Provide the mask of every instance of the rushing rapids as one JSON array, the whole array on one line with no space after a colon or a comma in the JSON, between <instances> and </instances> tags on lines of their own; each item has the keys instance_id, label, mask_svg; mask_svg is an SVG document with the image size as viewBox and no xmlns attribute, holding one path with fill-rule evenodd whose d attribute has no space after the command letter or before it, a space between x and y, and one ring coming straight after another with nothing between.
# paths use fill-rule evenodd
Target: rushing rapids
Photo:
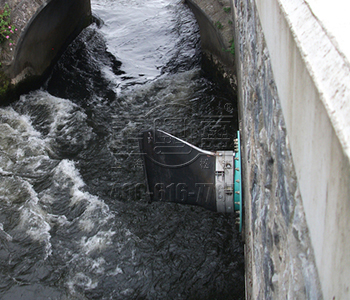
<instances>
[{"instance_id":1,"label":"rushing rapids","mask_svg":"<svg viewBox=\"0 0 350 300\"><path fill-rule=\"evenodd\" d=\"M233 217L215 213L200 208L168 203L148 203L144 196L144 175L138 150L137 133L156 126L203 148L213 150L233 147L233 135L237 128L237 114L231 95L205 77L200 70L200 49L198 29L194 17L186 6L179 0L118 1L94 0L91 6L98 21L85 29L66 51L41 89L22 96L18 101L0 110L0 299L244 299L243 251Z\"/></svg>"}]
</instances>

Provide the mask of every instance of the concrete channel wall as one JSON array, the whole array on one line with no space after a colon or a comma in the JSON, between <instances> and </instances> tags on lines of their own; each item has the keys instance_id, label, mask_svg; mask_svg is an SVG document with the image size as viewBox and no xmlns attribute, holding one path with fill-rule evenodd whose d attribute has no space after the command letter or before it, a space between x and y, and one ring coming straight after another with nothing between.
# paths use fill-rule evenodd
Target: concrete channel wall
<instances>
[{"instance_id":1,"label":"concrete channel wall","mask_svg":"<svg viewBox=\"0 0 350 300\"><path fill-rule=\"evenodd\" d=\"M235 59L230 49L234 38L233 20L231 12L231 5L230 0L187 0L186 2L193 12L195 16L200 29L202 56L202 66L206 71L211 72L212 77L221 80L223 80L231 86L235 95L237 89L237 85Z\"/></svg>"},{"instance_id":2,"label":"concrete channel wall","mask_svg":"<svg viewBox=\"0 0 350 300\"><path fill-rule=\"evenodd\" d=\"M0 0L0 7L3 9L7 3L11 11L11 24L17 29L11 37L11 44L6 41L1 44L0 51L1 71L6 75L14 87L27 81L31 83L43 76L56 61L65 48L80 32L83 28L91 22L91 11L90 0L39 0L35 1L25 0Z\"/></svg>"},{"instance_id":3,"label":"concrete channel wall","mask_svg":"<svg viewBox=\"0 0 350 300\"><path fill-rule=\"evenodd\" d=\"M323 24L319 21L305 0L231 0L231 7L234 21L236 66L238 85L242 153L245 214L246 283L247 299L350 299L350 186L350 66L347 59L341 52ZM227 2L218 0L188 0L198 19L204 50L212 53L225 64L225 60L218 55L221 45L217 40L227 39L216 27L218 12ZM212 50L208 44L217 49Z\"/></svg>"}]
</instances>

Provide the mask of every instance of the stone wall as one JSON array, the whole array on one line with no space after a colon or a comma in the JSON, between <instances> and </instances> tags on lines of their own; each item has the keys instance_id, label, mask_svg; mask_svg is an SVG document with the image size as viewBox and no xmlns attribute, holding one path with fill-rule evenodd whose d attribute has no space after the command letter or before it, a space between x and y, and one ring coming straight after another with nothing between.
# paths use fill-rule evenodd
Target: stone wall
<instances>
[{"instance_id":1,"label":"stone wall","mask_svg":"<svg viewBox=\"0 0 350 300\"><path fill-rule=\"evenodd\" d=\"M233 0L236 37L236 55L238 76L240 123L242 146L242 155L245 211L246 263L246 287L248 299L322 299L322 293L312 245L305 216L303 203L295 170L284 117L271 65L270 55L266 45L258 14L254 0Z\"/></svg>"}]
</instances>

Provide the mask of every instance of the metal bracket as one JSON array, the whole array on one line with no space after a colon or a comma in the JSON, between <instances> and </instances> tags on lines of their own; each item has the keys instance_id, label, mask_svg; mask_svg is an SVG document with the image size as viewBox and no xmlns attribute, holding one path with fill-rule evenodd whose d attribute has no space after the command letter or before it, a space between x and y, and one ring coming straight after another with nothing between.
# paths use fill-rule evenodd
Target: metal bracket
<instances>
[{"instance_id":1,"label":"metal bracket","mask_svg":"<svg viewBox=\"0 0 350 300\"><path fill-rule=\"evenodd\" d=\"M237 214L237 223L239 226L239 230L241 233L242 229L243 215L242 211L243 207L242 198L242 191L241 164L241 160L240 139L240 134L238 130L237 134L237 138L234 140L235 144L234 151L235 149L235 154L234 165L235 169L234 174L234 209Z\"/></svg>"},{"instance_id":2,"label":"metal bracket","mask_svg":"<svg viewBox=\"0 0 350 300\"><path fill-rule=\"evenodd\" d=\"M233 151L219 151L216 153L215 176L215 181L216 199L217 211L225 213L233 213L234 209L233 184L233 180L234 170L233 172L234 162L233 158L234 154Z\"/></svg>"}]
</instances>

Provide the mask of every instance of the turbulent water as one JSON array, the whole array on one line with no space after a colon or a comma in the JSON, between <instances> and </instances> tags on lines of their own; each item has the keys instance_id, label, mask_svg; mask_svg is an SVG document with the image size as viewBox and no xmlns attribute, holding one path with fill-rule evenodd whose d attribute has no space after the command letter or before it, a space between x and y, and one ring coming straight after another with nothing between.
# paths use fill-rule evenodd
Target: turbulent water
<instances>
[{"instance_id":1,"label":"turbulent water","mask_svg":"<svg viewBox=\"0 0 350 300\"><path fill-rule=\"evenodd\" d=\"M25 95L9 106L0 108L0 299L244 299L243 252L234 217L206 211L202 208L168 203L147 203L144 191L144 175L138 149L137 134L144 129L157 127L205 149L232 149L232 142L237 126L237 118L232 96L203 75L200 69L200 51L198 27L189 9L180 0L138 0L130 1L94 0L91 5L97 22L86 28L67 50L55 67L49 79L41 89Z\"/></svg>"}]
</instances>

